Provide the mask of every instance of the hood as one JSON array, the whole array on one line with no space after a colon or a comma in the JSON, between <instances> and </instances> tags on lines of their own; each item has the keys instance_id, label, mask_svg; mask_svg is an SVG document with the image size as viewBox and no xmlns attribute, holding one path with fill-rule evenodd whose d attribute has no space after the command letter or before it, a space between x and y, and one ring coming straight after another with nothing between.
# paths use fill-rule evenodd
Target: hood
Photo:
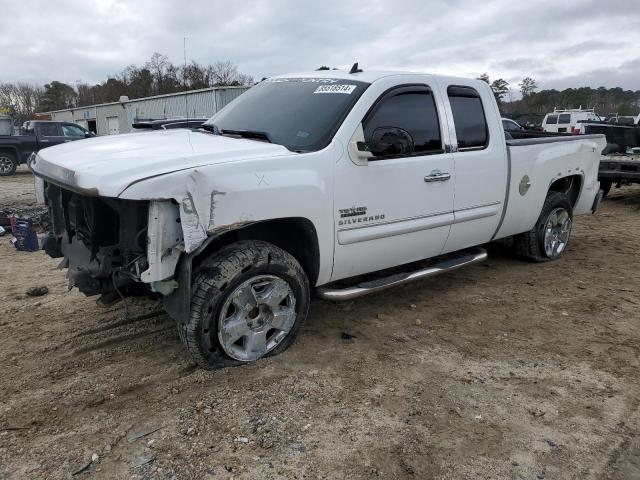
<instances>
[{"instance_id":1,"label":"hood","mask_svg":"<svg viewBox=\"0 0 640 480\"><path fill-rule=\"evenodd\" d=\"M152 177L201 166L252 159L291 155L296 155L282 146L259 141L234 138L182 129L137 133L94 138L71 142L41 150L31 164L32 171L38 175L87 194L116 197L132 183Z\"/></svg>"}]
</instances>

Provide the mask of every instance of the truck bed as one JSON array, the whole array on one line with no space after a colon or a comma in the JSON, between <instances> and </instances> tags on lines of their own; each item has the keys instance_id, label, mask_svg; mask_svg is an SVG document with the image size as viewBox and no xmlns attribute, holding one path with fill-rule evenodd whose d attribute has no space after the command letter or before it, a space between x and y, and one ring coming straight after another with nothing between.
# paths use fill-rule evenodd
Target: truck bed
<instances>
[{"instance_id":1,"label":"truck bed","mask_svg":"<svg viewBox=\"0 0 640 480\"><path fill-rule=\"evenodd\" d=\"M508 159L508 187L505 200L505 214L495 238L502 238L532 229L540 211L531 211L530 205L542 205L548 191L550 182L569 174L581 182L580 187L581 194L575 199L574 214L589 213L593 206L593 200L599 189L599 182L592 180L590 184L581 185L586 179L596 179L600 153L606 144L605 135L568 135L538 136L534 131L529 137L521 134L521 138L506 140Z\"/></svg>"}]
</instances>

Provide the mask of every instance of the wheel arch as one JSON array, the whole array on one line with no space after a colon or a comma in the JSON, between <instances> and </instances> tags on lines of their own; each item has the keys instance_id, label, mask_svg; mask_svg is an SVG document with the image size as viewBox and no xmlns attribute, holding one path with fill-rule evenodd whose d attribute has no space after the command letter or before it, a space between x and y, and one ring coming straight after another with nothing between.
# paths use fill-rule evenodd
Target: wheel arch
<instances>
[{"instance_id":1,"label":"wheel arch","mask_svg":"<svg viewBox=\"0 0 640 480\"><path fill-rule=\"evenodd\" d=\"M314 286L318 278L320 266L320 256L318 236L316 228L312 221L303 217L288 217L248 223L232 230L228 230L215 235L209 236L199 248L191 253L182 255L175 272L174 277L178 283L178 288L168 296L162 297L165 308L171 317L178 320L188 317L190 309L192 272L209 256L223 247L242 240L260 240L271 243L289 253L299 262L308 278L310 286Z\"/></svg>"},{"instance_id":2,"label":"wheel arch","mask_svg":"<svg viewBox=\"0 0 640 480\"><path fill-rule=\"evenodd\" d=\"M582 175L578 174L574 174L559 178L553 181L549 187L547 195L553 191L563 193L568 197L573 209L577 205L582 189L583 182L584 180Z\"/></svg>"},{"instance_id":3,"label":"wheel arch","mask_svg":"<svg viewBox=\"0 0 640 480\"><path fill-rule=\"evenodd\" d=\"M0 146L0 153L8 153L14 156L16 160L16 161L19 165L21 163L21 159L17 148L13 146L7 145L3 146Z\"/></svg>"},{"instance_id":4,"label":"wheel arch","mask_svg":"<svg viewBox=\"0 0 640 480\"><path fill-rule=\"evenodd\" d=\"M300 263L308 278L311 285L315 285L318 277L320 261L319 245L317 233L315 226L309 219L302 217L287 217L249 223L245 226L225 232L218 236L194 257L194 266L196 266L206 257L223 246L243 240L261 240L272 244L288 252Z\"/></svg>"}]
</instances>

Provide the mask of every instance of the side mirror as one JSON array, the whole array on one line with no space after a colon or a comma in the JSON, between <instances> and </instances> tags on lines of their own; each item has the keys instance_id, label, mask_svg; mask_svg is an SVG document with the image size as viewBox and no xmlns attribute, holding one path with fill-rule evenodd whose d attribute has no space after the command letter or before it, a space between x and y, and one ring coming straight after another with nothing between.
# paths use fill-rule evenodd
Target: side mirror
<instances>
[{"instance_id":1,"label":"side mirror","mask_svg":"<svg viewBox=\"0 0 640 480\"><path fill-rule=\"evenodd\" d=\"M95 133L90 131L86 131L85 134L85 138L89 138L97 136L96 135Z\"/></svg>"},{"instance_id":2,"label":"side mirror","mask_svg":"<svg viewBox=\"0 0 640 480\"><path fill-rule=\"evenodd\" d=\"M407 155L413 153L414 149L414 141L412 137L406 130L395 127L377 127L373 133L370 142L358 146L364 148L371 152L375 156L400 155Z\"/></svg>"}]
</instances>

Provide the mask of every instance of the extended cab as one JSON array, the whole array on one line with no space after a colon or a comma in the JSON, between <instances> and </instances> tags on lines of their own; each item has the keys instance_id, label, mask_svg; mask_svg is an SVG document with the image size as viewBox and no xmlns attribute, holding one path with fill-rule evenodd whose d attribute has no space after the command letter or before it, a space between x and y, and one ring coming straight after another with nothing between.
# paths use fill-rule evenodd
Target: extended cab
<instances>
[{"instance_id":1,"label":"extended cab","mask_svg":"<svg viewBox=\"0 0 640 480\"><path fill-rule=\"evenodd\" d=\"M166 310L177 322L181 339L197 363L208 368L251 361L283 351L291 342L308 312L311 288L326 300L349 299L483 260L487 255L478 245L511 236L520 255L537 262L559 259L567 245L574 215L595 211L601 195L597 178L599 155L606 141L602 135L505 139L500 114L490 87L482 81L414 73L364 72L354 68L350 71L309 72L270 78L253 87L215 115L199 131L172 130L124 135L46 149L35 156L31 168L42 180L51 215L52 231L47 250L62 257L71 285L108 303L129 295L154 293L163 298Z\"/></svg>"},{"instance_id":2,"label":"extended cab","mask_svg":"<svg viewBox=\"0 0 640 480\"><path fill-rule=\"evenodd\" d=\"M9 176L14 174L18 165L26 162L31 154L47 147L90 137L92 134L77 124L64 122L42 121L27 121L23 126L21 135L6 135L0 136L0 176Z\"/></svg>"}]
</instances>

